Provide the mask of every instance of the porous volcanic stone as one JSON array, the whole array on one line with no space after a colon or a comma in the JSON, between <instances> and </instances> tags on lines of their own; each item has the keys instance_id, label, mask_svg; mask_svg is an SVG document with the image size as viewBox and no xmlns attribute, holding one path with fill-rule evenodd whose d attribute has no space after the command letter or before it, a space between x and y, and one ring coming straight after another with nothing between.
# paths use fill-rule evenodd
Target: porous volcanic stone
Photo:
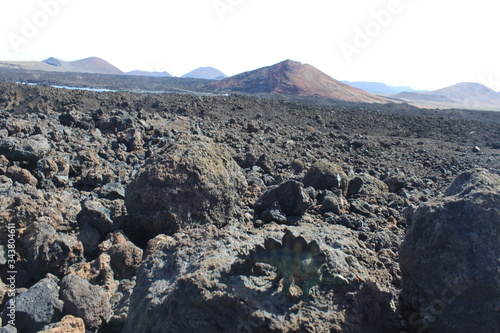
<instances>
[{"instance_id":1,"label":"porous volcanic stone","mask_svg":"<svg viewBox=\"0 0 500 333\"><path fill-rule=\"evenodd\" d=\"M401 304L410 332L498 332L498 310L500 306L500 277L498 273L498 258L500 258L500 222L500 177L483 169L475 169L459 175L447 190L444 198L421 205L414 213L407 233L400 249L400 265L403 279L402 284Z\"/></svg>"},{"instance_id":2,"label":"porous volcanic stone","mask_svg":"<svg viewBox=\"0 0 500 333\"><path fill-rule=\"evenodd\" d=\"M126 223L125 228L129 235L141 234L148 239L160 233L171 234L188 225L210 223L220 227L229 223L236 217L240 215L237 205L240 196L246 187L246 180L240 168L233 159L227 150L205 137L188 135L181 138L158 154L148 160L137 176L130 184L127 189L125 203L130 216Z\"/></svg>"},{"instance_id":3,"label":"porous volcanic stone","mask_svg":"<svg viewBox=\"0 0 500 333\"><path fill-rule=\"evenodd\" d=\"M4 154L9 160L20 161L37 161L47 155L51 147L49 142L46 138L41 135L35 135L26 139L22 139L15 137L9 137L0 139L0 154Z\"/></svg>"},{"instance_id":4,"label":"porous volcanic stone","mask_svg":"<svg viewBox=\"0 0 500 333\"><path fill-rule=\"evenodd\" d=\"M61 298L64 302L64 313L78 317L83 319L86 327L94 330L98 328L112 316L111 309L108 295L101 287L93 285L85 279L73 274L69 274L60 281L61 293Z\"/></svg>"},{"instance_id":5,"label":"porous volcanic stone","mask_svg":"<svg viewBox=\"0 0 500 333\"><path fill-rule=\"evenodd\" d=\"M351 285L318 285L313 288L312 299L309 304L300 301L301 291L295 286L291 287L293 296L285 296L279 287L273 286L271 280L273 273L257 275L236 256L236 249L251 249L264 243L264 239L270 237L281 240L285 227L267 223L255 233L249 233L233 228L218 229L213 226L206 226L177 233L171 236L159 235L149 241L146 251L146 258L137 270L137 283L133 291L123 333L172 332L329 332L365 333L397 332L397 316L390 306L392 296L388 290L390 276L373 252L369 250L354 236L354 232L343 227L324 224L314 226L288 227L295 235L302 234L308 242L313 239L318 241L321 249L326 251L329 271L340 273L352 280Z\"/></svg>"},{"instance_id":6,"label":"porous volcanic stone","mask_svg":"<svg viewBox=\"0 0 500 333\"><path fill-rule=\"evenodd\" d=\"M348 195L351 196L357 195L362 196L373 196L380 197L384 193L388 193L389 189L388 185L382 181L370 175L366 174L361 174L350 180L348 187Z\"/></svg>"},{"instance_id":7,"label":"porous volcanic stone","mask_svg":"<svg viewBox=\"0 0 500 333\"><path fill-rule=\"evenodd\" d=\"M85 326L83 320L80 318L75 317L71 315L67 315L62 318L60 322L46 326L43 331L38 332L40 333L85 333Z\"/></svg>"},{"instance_id":8,"label":"porous volcanic stone","mask_svg":"<svg viewBox=\"0 0 500 333\"><path fill-rule=\"evenodd\" d=\"M22 240L22 242L26 250L27 266L32 277L36 280L40 279L48 273L54 274L61 279L68 271L69 267L73 264L83 260L83 245L75 236L57 232L54 227L44 222L34 222L28 229Z\"/></svg>"},{"instance_id":9,"label":"porous volcanic stone","mask_svg":"<svg viewBox=\"0 0 500 333\"><path fill-rule=\"evenodd\" d=\"M302 183L292 180L290 180L264 193L255 204L254 207L257 216L262 217L265 215L273 215L271 210L275 210L281 212L279 215L290 216L297 216L301 215L313 204L312 200L306 192ZM265 222L277 221L280 222L278 218L270 218L269 216Z\"/></svg>"},{"instance_id":10,"label":"porous volcanic stone","mask_svg":"<svg viewBox=\"0 0 500 333\"><path fill-rule=\"evenodd\" d=\"M307 172L304 177L303 182L306 187L311 186L318 190L322 190L341 189L344 195L347 193L348 179L346 174L343 169L339 165L329 162L325 160L317 160Z\"/></svg>"},{"instance_id":11,"label":"porous volcanic stone","mask_svg":"<svg viewBox=\"0 0 500 333\"><path fill-rule=\"evenodd\" d=\"M27 292L21 294L15 298L15 326L19 332L33 333L39 331L46 325L56 320L63 310L63 303L59 298L59 289L57 285L58 280L54 277L49 277L41 280L30 288ZM3 322L7 323L9 319L8 314L10 310L6 307L2 314Z\"/></svg>"}]
</instances>

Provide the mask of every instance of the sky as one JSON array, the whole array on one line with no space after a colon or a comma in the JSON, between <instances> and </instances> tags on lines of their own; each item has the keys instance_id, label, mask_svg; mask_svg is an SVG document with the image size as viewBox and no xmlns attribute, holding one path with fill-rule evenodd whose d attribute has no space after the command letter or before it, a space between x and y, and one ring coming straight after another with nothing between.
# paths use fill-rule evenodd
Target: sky
<instances>
[{"instance_id":1,"label":"sky","mask_svg":"<svg viewBox=\"0 0 500 333\"><path fill-rule=\"evenodd\" d=\"M456 0L199 0L0 0L0 60L41 60L52 57L69 61L94 56L101 57L124 71L139 70L166 71L175 76L180 76L198 67L213 66L230 76L243 72L274 64L287 59L309 64L338 80L383 82L392 85L410 86L416 89L434 90L461 82L478 82L500 92L500 49L498 43L500 3L492 0L461 1Z\"/></svg>"}]
</instances>

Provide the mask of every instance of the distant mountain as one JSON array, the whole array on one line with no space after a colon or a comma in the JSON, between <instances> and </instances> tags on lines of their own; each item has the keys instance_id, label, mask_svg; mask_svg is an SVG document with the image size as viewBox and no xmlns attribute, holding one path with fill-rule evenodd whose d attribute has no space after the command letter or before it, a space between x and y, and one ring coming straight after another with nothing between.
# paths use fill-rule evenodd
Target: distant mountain
<instances>
[{"instance_id":1,"label":"distant mountain","mask_svg":"<svg viewBox=\"0 0 500 333\"><path fill-rule=\"evenodd\" d=\"M500 111L500 94L489 88L481 84L477 83L464 82L440 89L426 92L404 92L394 95L393 97L422 107L475 109L490 110L495 110Z\"/></svg>"},{"instance_id":2,"label":"distant mountain","mask_svg":"<svg viewBox=\"0 0 500 333\"><path fill-rule=\"evenodd\" d=\"M374 94L396 94L405 91L412 92L417 90L407 86L390 86L384 83L377 82L361 81L355 81L353 82L344 80L340 82L348 84L352 86Z\"/></svg>"},{"instance_id":3,"label":"distant mountain","mask_svg":"<svg viewBox=\"0 0 500 333\"><path fill-rule=\"evenodd\" d=\"M40 62L38 61L28 61L10 62L8 61L0 62L0 67L4 67L17 69L46 71L59 72L78 72L85 73L108 74L123 74L122 71L108 62L98 57L92 57L74 61L65 61L52 57Z\"/></svg>"},{"instance_id":4,"label":"distant mountain","mask_svg":"<svg viewBox=\"0 0 500 333\"><path fill-rule=\"evenodd\" d=\"M344 101L379 103L388 103L389 100L369 93L336 80L315 68L309 65L290 60L287 60L274 65L243 73L209 84L208 87L220 90L233 91L237 91L249 93L263 93L304 96L321 97Z\"/></svg>"},{"instance_id":5,"label":"distant mountain","mask_svg":"<svg viewBox=\"0 0 500 333\"><path fill-rule=\"evenodd\" d=\"M135 70L133 71L127 72L124 74L129 75L141 76L158 77L172 77L172 75L165 71L161 72L147 71Z\"/></svg>"},{"instance_id":6,"label":"distant mountain","mask_svg":"<svg viewBox=\"0 0 500 333\"><path fill-rule=\"evenodd\" d=\"M211 67L200 67L180 77L183 78L193 78L200 79L219 80L223 79L228 77L228 76L219 70L215 68Z\"/></svg>"}]
</instances>

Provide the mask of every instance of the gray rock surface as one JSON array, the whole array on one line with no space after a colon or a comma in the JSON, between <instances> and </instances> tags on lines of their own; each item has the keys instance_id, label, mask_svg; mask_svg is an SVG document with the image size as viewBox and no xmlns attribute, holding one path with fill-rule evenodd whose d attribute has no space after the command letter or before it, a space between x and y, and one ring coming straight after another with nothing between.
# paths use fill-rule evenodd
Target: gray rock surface
<instances>
[{"instance_id":1,"label":"gray rock surface","mask_svg":"<svg viewBox=\"0 0 500 333\"><path fill-rule=\"evenodd\" d=\"M126 229L129 234L142 234L147 238L151 238L161 233L171 234L187 226L192 225L212 223L218 226L222 226L229 223L239 216L238 197L246 187L246 180L240 168L233 159L227 150L205 137L197 136L184 136L148 161L127 188L125 201L130 217L127 221Z\"/></svg>"},{"instance_id":2,"label":"gray rock surface","mask_svg":"<svg viewBox=\"0 0 500 333\"><path fill-rule=\"evenodd\" d=\"M31 276L35 281L40 279L48 273L50 273L60 278L69 272L69 267L73 264L83 260L83 244L74 236L57 232L54 227L44 222L36 223L31 225L23 236L22 242L26 250L27 266Z\"/></svg>"},{"instance_id":3,"label":"gray rock surface","mask_svg":"<svg viewBox=\"0 0 500 333\"><path fill-rule=\"evenodd\" d=\"M69 274L62 279L59 284L61 289L60 294L64 304L64 315L71 315L82 318L84 321L86 328L94 330L100 327L104 323L108 321L112 314L108 295L101 287L93 285L85 279L73 274Z\"/></svg>"},{"instance_id":4,"label":"gray rock surface","mask_svg":"<svg viewBox=\"0 0 500 333\"><path fill-rule=\"evenodd\" d=\"M339 226L305 224L298 227L287 227L296 234L302 234L309 240L316 239L327 254L329 270L346 275L351 281L350 286L322 285L313 288L313 300L309 303L302 302L300 288L292 287L292 296L285 296L270 282L270 276L256 275L237 258L237 249L248 250L263 242L266 237L282 238L285 227L269 224L253 233L246 233L235 228L216 229L214 226L177 233L172 236L159 235L150 241L146 250L146 258L138 269L137 280L130 302L129 312L123 332L235 332L242 331L265 332L295 332L314 328L318 332L336 331L349 332L395 332L397 322L393 307L395 300L389 291L390 275L380 266L375 254L352 236L352 232ZM272 269L267 272L272 276Z\"/></svg>"},{"instance_id":5,"label":"gray rock surface","mask_svg":"<svg viewBox=\"0 0 500 333\"><path fill-rule=\"evenodd\" d=\"M290 180L264 193L257 201L254 205L254 209L257 216L262 218L266 222L270 222L274 221L279 222L286 222L286 217L291 216L301 216L313 203L313 201L305 190L303 184L294 180Z\"/></svg>"},{"instance_id":6,"label":"gray rock surface","mask_svg":"<svg viewBox=\"0 0 500 333\"><path fill-rule=\"evenodd\" d=\"M403 279L401 300L409 332L498 332L498 310L500 306L500 276L498 272L498 258L500 258L500 226L500 177L483 169L474 169L459 175L447 190L444 197L422 205L414 212L408 231L400 249L400 263Z\"/></svg>"},{"instance_id":7,"label":"gray rock surface","mask_svg":"<svg viewBox=\"0 0 500 333\"><path fill-rule=\"evenodd\" d=\"M326 160L317 160L307 172L304 177L303 182L306 187L311 186L318 190L322 190L341 189L345 197L347 191L348 183L348 179L346 174L344 170L338 165L334 163L330 162Z\"/></svg>"},{"instance_id":8,"label":"gray rock surface","mask_svg":"<svg viewBox=\"0 0 500 333\"><path fill-rule=\"evenodd\" d=\"M15 326L19 332L32 333L38 332L46 325L58 319L63 309L64 304L59 298L59 294L58 279L52 276L41 280L26 291L15 298ZM3 322L7 324L9 319L9 309L5 308L2 314Z\"/></svg>"},{"instance_id":9,"label":"gray rock surface","mask_svg":"<svg viewBox=\"0 0 500 333\"><path fill-rule=\"evenodd\" d=\"M47 155L51 147L49 142L43 135L35 135L26 139L22 139L14 137L9 137L0 139L0 154L4 154L9 160L16 161L31 161L29 162L37 161Z\"/></svg>"},{"instance_id":10,"label":"gray rock surface","mask_svg":"<svg viewBox=\"0 0 500 333\"><path fill-rule=\"evenodd\" d=\"M354 195L362 196L370 196L381 197L385 193L389 191L388 185L382 181L374 177L367 174L362 174L355 177L349 181L348 190L348 196L356 196Z\"/></svg>"}]
</instances>

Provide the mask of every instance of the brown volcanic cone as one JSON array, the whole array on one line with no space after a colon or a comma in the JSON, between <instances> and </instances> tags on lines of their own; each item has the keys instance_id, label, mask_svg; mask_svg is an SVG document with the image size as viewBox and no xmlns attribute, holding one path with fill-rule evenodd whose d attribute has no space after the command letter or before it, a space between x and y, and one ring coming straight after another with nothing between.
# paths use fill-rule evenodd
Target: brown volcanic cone
<instances>
[{"instance_id":1,"label":"brown volcanic cone","mask_svg":"<svg viewBox=\"0 0 500 333\"><path fill-rule=\"evenodd\" d=\"M315 68L309 65L294 61L287 60L274 65L239 74L216 82L209 85L210 87L225 90L237 91L249 93L266 93L304 96L321 97L344 101L378 103L388 103L390 100L374 95L348 85L336 80Z\"/></svg>"}]
</instances>

